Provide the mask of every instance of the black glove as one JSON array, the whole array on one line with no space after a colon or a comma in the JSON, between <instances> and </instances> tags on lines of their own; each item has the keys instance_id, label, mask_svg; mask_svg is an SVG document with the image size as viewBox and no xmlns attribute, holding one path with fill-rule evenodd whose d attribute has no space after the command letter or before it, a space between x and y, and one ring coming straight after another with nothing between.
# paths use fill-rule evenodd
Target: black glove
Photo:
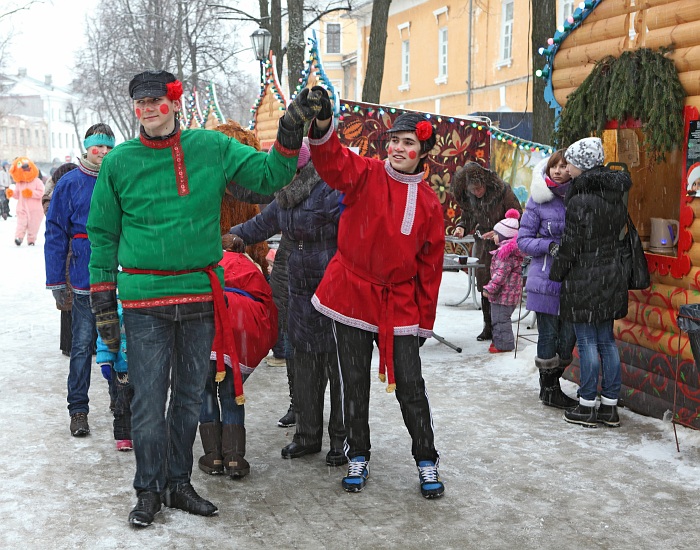
<instances>
[{"instance_id":1,"label":"black glove","mask_svg":"<svg viewBox=\"0 0 700 550\"><path fill-rule=\"evenodd\" d=\"M552 257L556 257L558 253L559 247L558 243L552 242L549 246L549 253Z\"/></svg>"},{"instance_id":2,"label":"black glove","mask_svg":"<svg viewBox=\"0 0 700 550\"><path fill-rule=\"evenodd\" d=\"M320 94L320 99L321 109L315 117L319 120L325 120L330 119L333 115L332 105L330 99L329 95L326 89L320 86L314 86L311 90Z\"/></svg>"},{"instance_id":3,"label":"black glove","mask_svg":"<svg viewBox=\"0 0 700 550\"><path fill-rule=\"evenodd\" d=\"M288 129L295 128L303 128L305 124L313 120L321 110L321 94L317 91L312 91L305 87L287 107L287 110L283 118L285 125Z\"/></svg>"},{"instance_id":4,"label":"black glove","mask_svg":"<svg viewBox=\"0 0 700 550\"><path fill-rule=\"evenodd\" d=\"M57 309L62 311L66 310L68 299L69 301L69 292L68 288L64 288L58 289L53 289L52 293L55 300Z\"/></svg>"},{"instance_id":5,"label":"black glove","mask_svg":"<svg viewBox=\"0 0 700 550\"><path fill-rule=\"evenodd\" d=\"M118 316L116 290L105 290L107 291L92 292L90 297L91 303L91 309L95 316L97 330L104 344L111 353L119 353L121 340L119 318Z\"/></svg>"},{"instance_id":6,"label":"black glove","mask_svg":"<svg viewBox=\"0 0 700 550\"><path fill-rule=\"evenodd\" d=\"M424 337L419 337L419 347L421 347L425 344L426 340L426 338Z\"/></svg>"}]
</instances>

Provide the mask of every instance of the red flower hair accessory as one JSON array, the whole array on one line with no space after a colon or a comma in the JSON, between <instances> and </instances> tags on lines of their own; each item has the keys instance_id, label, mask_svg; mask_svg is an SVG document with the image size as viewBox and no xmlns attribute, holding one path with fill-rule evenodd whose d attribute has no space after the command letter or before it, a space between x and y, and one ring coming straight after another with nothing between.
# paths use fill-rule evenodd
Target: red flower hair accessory
<instances>
[{"instance_id":1,"label":"red flower hair accessory","mask_svg":"<svg viewBox=\"0 0 700 550\"><path fill-rule=\"evenodd\" d=\"M432 136L433 132L433 128L431 124L427 121L423 120L416 125L416 129L415 131L416 135L420 141L424 141L428 139Z\"/></svg>"},{"instance_id":2,"label":"red flower hair accessory","mask_svg":"<svg viewBox=\"0 0 700 550\"><path fill-rule=\"evenodd\" d=\"M166 97L172 101L179 100L183 93L183 89L182 84L178 79L174 81L166 84L166 88L167 92Z\"/></svg>"}]
</instances>

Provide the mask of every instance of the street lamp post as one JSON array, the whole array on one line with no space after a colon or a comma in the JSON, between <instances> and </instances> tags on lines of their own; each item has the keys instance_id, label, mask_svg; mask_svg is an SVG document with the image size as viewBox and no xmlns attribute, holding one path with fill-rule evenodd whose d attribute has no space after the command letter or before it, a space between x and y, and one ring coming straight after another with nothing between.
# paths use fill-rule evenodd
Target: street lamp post
<instances>
[{"instance_id":1,"label":"street lamp post","mask_svg":"<svg viewBox=\"0 0 700 550\"><path fill-rule=\"evenodd\" d=\"M264 28L259 28L252 33L250 37L251 39L252 45L256 59L260 62L260 78L261 84L264 80L264 75L263 64L268 57L271 41L271 32Z\"/></svg>"}]
</instances>

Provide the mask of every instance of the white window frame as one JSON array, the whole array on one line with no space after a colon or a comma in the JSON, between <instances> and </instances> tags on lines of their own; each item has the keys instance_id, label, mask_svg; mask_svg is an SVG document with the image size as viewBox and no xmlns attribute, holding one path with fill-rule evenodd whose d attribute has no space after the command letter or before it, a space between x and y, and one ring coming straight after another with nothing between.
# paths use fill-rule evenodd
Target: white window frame
<instances>
[{"instance_id":1,"label":"white window frame","mask_svg":"<svg viewBox=\"0 0 700 550\"><path fill-rule=\"evenodd\" d=\"M326 23L326 54L338 54L342 53L342 27L340 23ZM331 34L328 29L332 26L337 27L338 31L337 30L338 40L338 51L329 51L330 41L328 38Z\"/></svg>"},{"instance_id":2,"label":"white window frame","mask_svg":"<svg viewBox=\"0 0 700 550\"><path fill-rule=\"evenodd\" d=\"M500 55L500 60L496 65L499 69L505 66L510 67L512 64L513 40L514 22L514 0L504 0L502 5L501 24ZM509 5L511 9L510 19L507 19L507 14Z\"/></svg>"},{"instance_id":3,"label":"white window frame","mask_svg":"<svg viewBox=\"0 0 700 550\"><path fill-rule=\"evenodd\" d=\"M410 88L410 39L401 40L401 84L398 89L401 91L408 91Z\"/></svg>"},{"instance_id":4,"label":"white window frame","mask_svg":"<svg viewBox=\"0 0 700 550\"><path fill-rule=\"evenodd\" d=\"M562 25L570 15L572 16L576 8L574 0L561 0L560 5L561 10L560 12L562 16Z\"/></svg>"},{"instance_id":5,"label":"white window frame","mask_svg":"<svg viewBox=\"0 0 700 550\"><path fill-rule=\"evenodd\" d=\"M438 75L434 82L439 85L447 83L448 73L448 30L447 25L438 29Z\"/></svg>"}]
</instances>

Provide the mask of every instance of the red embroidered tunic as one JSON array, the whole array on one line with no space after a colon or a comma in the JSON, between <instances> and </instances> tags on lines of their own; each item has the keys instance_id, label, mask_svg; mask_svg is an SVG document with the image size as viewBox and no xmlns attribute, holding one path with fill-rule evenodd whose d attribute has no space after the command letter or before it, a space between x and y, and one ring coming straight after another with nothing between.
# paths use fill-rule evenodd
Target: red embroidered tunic
<instances>
[{"instance_id":1,"label":"red embroidered tunic","mask_svg":"<svg viewBox=\"0 0 700 550\"><path fill-rule=\"evenodd\" d=\"M345 194L343 201L345 207L339 222L338 251L330 263L312 301L318 310L338 322L380 334L380 374L386 369L389 385L393 382L393 335L416 335L430 338L435 318L439 287L441 282L444 247L444 224L441 205L435 193L423 179L423 174L409 175L394 171L389 162L359 156L341 145L332 128L319 140L310 139L313 162L322 179Z\"/></svg>"}]
</instances>

